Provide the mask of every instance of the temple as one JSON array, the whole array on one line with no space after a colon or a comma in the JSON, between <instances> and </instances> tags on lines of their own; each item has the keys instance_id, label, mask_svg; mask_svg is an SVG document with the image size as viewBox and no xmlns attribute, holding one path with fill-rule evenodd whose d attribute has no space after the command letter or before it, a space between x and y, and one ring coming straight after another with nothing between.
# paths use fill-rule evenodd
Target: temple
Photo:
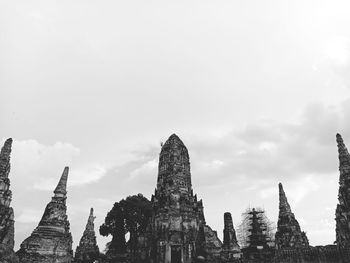
<instances>
[{"instance_id":1,"label":"temple","mask_svg":"<svg viewBox=\"0 0 350 263\"><path fill-rule=\"evenodd\" d=\"M0 155L0 262L19 262L14 252L14 213L13 209L10 205L12 198L12 193L10 189L9 190L10 184L9 174L10 172L10 157L12 145L12 139L10 138L5 141L5 142L1 150Z\"/></svg>"},{"instance_id":2,"label":"temple","mask_svg":"<svg viewBox=\"0 0 350 263\"><path fill-rule=\"evenodd\" d=\"M292 211L281 182L278 186L279 194L279 213L276 234L271 223L264 214L264 210L253 208L247 210L241 226L238 230L238 240L235 231L231 214L226 211L224 218L223 243L218 237L216 233L205 221L203 201L198 199L192 188L190 162L187 148L177 135L173 134L162 146L159 158L157 185L151 202L147 201L149 210L142 230L135 232L132 241L126 244L124 235L117 235L124 243L122 251L110 246L106 255L101 254L97 245L94 227L94 212L91 208L85 229L76 250L73 262L72 237L66 211L68 167L65 168L55 190L52 199L48 204L38 225L29 237L22 242L19 251L14 255L14 219L13 210L10 206L11 200L10 182L8 177L10 170L11 139L7 140L1 150L0 157L0 263L72 263L116 263L192 263L196 262L219 263L330 263L350 263L350 156L341 136L337 134L336 138L338 146L340 176L339 181L338 204L336 208L336 228L335 243L324 246L311 246L305 234L302 230ZM123 216L113 222L122 233L130 231L125 226ZM124 211L118 209L118 214Z\"/></svg>"},{"instance_id":3,"label":"temple","mask_svg":"<svg viewBox=\"0 0 350 263\"><path fill-rule=\"evenodd\" d=\"M279 214L277 227L277 231L275 237L275 243L276 249L291 248L300 248L309 246L308 238L306 236L305 232L301 231L300 225L292 212L285 193L283 187L281 183L279 183Z\"/></svg>"},{"instance_id":4,"label":"temple","mask_svg":"<svg viewBox=\"0 0 350 263\"><path fill-rule=\"evenodd\" d=\"M151 222L151 226L154 246L152 249L155 256L155 262L160 263L189 263L198 258L206 258L208 253L207 249L210 247L215 251L215 242L218 238L215 232L210 229L206 224L204 216L202 200L197 200L197 195L193 194L191 179L190 164L188 150L178 136L174 134L169 137L162 147L160 154L158 172L157 187L154 194L151 199L154 212ZM220 256L221 248L221 242L220 241L217 256ZM207 241L206 236L210 236L212 239Z\"/></svg>"},{"instance_id":5,"label":"temple","mask_svg":"<svg viewBox=\"0 0 350 263\"><path fill-rule=\"evenodd\" d=\"M74 263L91 263L95 262L95 260L99 259L100 255L99 249L96 242L96 237L94 227L94 221L95 217L93 214L93 208L91 208L90 211L89 217L82 237L76 250L75 254Z\"/></svg>"},{"instance_id":6,"label":"temple","mask_svg":"<svg viewBox=\"0 0 350 263\"><path fill-rule=\"evenodd\" d=\"M63 263L68 263L72 262L73 255L72 246L72 237L70 231L70 225L66 214L67 206L66 208L67 183L69 167L65 167L62 175L57 186L54 191L54 195L46 207L46 208L39 224L28 238L23 241L17 254L19 256L20 262L27 263L44 263L48 262Z\"/></svg>"}]
</instances>

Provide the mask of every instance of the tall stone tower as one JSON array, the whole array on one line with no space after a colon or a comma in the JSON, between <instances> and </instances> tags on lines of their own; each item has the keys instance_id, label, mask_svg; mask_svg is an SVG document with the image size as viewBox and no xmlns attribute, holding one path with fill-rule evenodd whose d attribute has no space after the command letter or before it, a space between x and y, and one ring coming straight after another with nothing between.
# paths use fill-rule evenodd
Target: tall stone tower
<instances>
[{"instance_id":1,"label":"tall stone tower","mask_svg":"<svg viewBox=\"0 0 350 263\"><path fill-rule=\"evenodd\" d=\"M54 196L47 206L39 224L28 238L23 241L17 254L20 258L20 262L27 263L45 263L49 262L62 263L68 263L72 262L73 251L72 250L72 237L70 231L70 225L66 214L67 206L66 208L67 181L69 168L66 166L57 186L54 191Z\"/></svg>"},{"instance_id":2,"label":"tall stone tower","mask_svg":"<svg viewBox=\"0 0 350 263\"><path fill-rule=\"evenodd\" d=\"M76 250L75 255L74 262L77 263L92 263L96 260L99 259L100 253L99 254L99 249L96 242L96 237L94 227L94 221L95 217L93 214L93 208L90 209L90 214L82 237L80 240L79 245Z\"/></svg>"},{"instance_id":3,"label":"tall stone tower","mask_svg":"<svg viewBox=\"0 0 350 263\"><path fill-rule=\"evenodd\" d=\"M5 141L4 145L1 150L0 155L0 262L17 262L18 260L13 251L14 245L14 211L10 205L12 197L11 189L9 189L10 185L9 175L10 171L10 158L12 143L12 139L10 138Z\"/></svg>"},{"instance_id":4,"label":"tall stone tower","mask_svg":"<svg viewBox=\"0 0 350 263\"><path fill-rule=\"evenodd\" d=\"M291 209L284 191L283 187L281 183L279 183L279 215L278 222L277 231L275 235L275 243L277 249L290 248L295 248L308 247L309 243L307 238L305 232L301 231L300 225L299 224L291 210Z\"/></svg>"},{"instance_id":5,"label":"tall stone tower","mask_svg":"<svg viewBox=\"0 0 350 263\"><path fill-rule=\"evenodd\" d=\"M339 188L338 197L339 203L336 208L336 240L337 244L341 249L350 248L350 156L348 151L346 147L340 134L337 134L336 137L338 147L339 159L339 169L340 173L339 182Z\"/></svg>"},{"instance_id":6,"label":"tall stone tower","mask_svg":"<svg viewBox=\"0 0 350 263\"><path fill-rule=\"evenodd\" d=\"M236 258L240 258L241 254L240 248L237 241L236 234L233 224L231 213L227 212L225 213L224 214L224 223L223 238L222 255L222 259L225 260L230 260Z\"/></svg>"},{"instance_id":7,"label":"tall stone tower","mask_svg":"<svg viewBox=\"0 0 350 263\"><path fill-rule=\"evenodd\" d=\"M159 166L157 183L157 187L155 193L152 197L152 202L154 210L154 214L152 218L152 231L154 238L154 250L152 254L155 256L157 263L192 263L195 257L204 257L202 254L204 250L201 246L205 246L204 221L203 207L201 200L197 202L197 196L193 194L191 181L190 164L188 150L178 136L173 133L162 147L159 159Z\"/></svg>"}]
</instances>

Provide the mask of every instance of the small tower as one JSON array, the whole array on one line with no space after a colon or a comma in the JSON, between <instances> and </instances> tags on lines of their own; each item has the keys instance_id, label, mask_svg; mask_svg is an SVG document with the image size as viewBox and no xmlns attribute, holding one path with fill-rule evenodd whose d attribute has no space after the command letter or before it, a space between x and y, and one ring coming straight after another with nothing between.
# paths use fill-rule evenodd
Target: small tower
<instances>
[{"instance_id":1,"label":"small tower","mask_svg":"<svg viewBox=\"0 0 350 263\"><path fill-rule=\"evenodd\" d=\"M95 260L99 259L100 254L99 249L96 242L96 237L94 229L94 221L95 217L93 214L93 208L90 209L90 214L82 237L80 240L79 245L76 250L74 262L77 263L91 263L95 262Z\"/></svg>"},{"instance_id":2,"label":"small tower","mask_svg":"<svg viewBox=\"0 0 350 263\"><path fill-rule=\"evenodd\" d=\"M225 213L224 214L224 223L223 238L222 255L222 259L226 261L229 260L233 259L240 258L241 254L240 248L237 241L236 234L233 224L231 213L227 212Z\"/></svg>"},{"instance_id":3,"label":"small tower","mask_svg":"<svg viewBox=\"0 0 350 263\"><path fill-rule=\"evenodd\" d=\"M245 217L243 218L242 233L240 233L244 239L244 248L242 248L243 256L244 260L248 262L271 262L273 254L273 248L269 245L272 243L271 236L271 223L266 216L264 211L262 209L258 209L252 208L242 215Z\"/></svg>"},{"instance_id":4,"label":"small tower","mask_svg":"<svg viewBox=\"0 0 350 263\"><path fill-rule=\"evenodd\" d=\"M12 194L10 188L9 190L10 184L9 176L10 170L10 157L12 146L12 139L10 138L5 141L5 142L1 150L0 155L0 262L19 262L13 251L14 245L14 211L10 205L12 198Z\"/></svg>"},{"instance_id":5,"label":"small tower","mask_svg":"<svg viewBox=\"0 0 350 263\"><path fill-rule=\"evenodd\" d=\"M275 235L275 243L277 249L290 248L295 248L308 247L309 243L306 234L301 229L299 224L291 210L291 209L284 191L283 187L281 183L279 183L279 215L278 222L277 231Z\"/></svg>"},{"instance_id":6,"label":"small tower","mask_svg":"<svg viewBox=\"0 0 350 263\"><path fill-rule=\"evenodd\" d=\"M339 202L336 208L336 243L341 249L350 248L350 156L348 151L346 147L340 134L336 134L336 139L338 148L339 160L339 169L340 173L339 182L339 187L338 198Z\"/></svg>"},{"instance_id":7,"label":"small tower","mask_svg":"<svg viewBox=\"0 0 350 263\"><path fill-rule=\"evenodd\" d=\"M27 263L44 263L49 262L64 263L68 263L72 262L73 253L72 248L72 237L70 231L70 225L66 214L67 206L66 208L67 181L69 168L65 167L58 184L54 191L54 195L46 207L46 208L40 222L29 237L23 241L17 254L20 258L20 262Z\"/></svg>"}]
</instances>

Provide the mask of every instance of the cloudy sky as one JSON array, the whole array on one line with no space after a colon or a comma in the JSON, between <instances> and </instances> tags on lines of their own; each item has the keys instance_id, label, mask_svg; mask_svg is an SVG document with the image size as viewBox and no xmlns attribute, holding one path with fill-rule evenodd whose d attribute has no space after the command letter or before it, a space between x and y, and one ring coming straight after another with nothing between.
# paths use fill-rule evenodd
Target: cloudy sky
<instances>
[{"instance_id":1,"label":"cloudy sky","mask_svg":"<svg viewBox=\"0 0 350 263\"><path fill-rule=\"evenodd\" d=\"M335 238L334 212L337 201L338 165L335 135L339 131L350 147L350 1L269 1L208 1L204 0L148 1L7 1L0 1L0 139L14 138L11 177L16 225L16 248L35 228L65 166L70 165L68 212L75 249L85 226L90 206L95 208L97 230L113 203L129 195L140 193L150 197L156 185L159 146L173 133L178 134L188 148L191 160L193 189L203 199L207 222L222 236L223 212L230 211L237 227L245 208L257 206L265 208L270 219L277 223L278 205L278 182L282 182L295 214L312 245L331 244ZM100 248L111 239L98 236Z\"/></svg>"}]
</instances>

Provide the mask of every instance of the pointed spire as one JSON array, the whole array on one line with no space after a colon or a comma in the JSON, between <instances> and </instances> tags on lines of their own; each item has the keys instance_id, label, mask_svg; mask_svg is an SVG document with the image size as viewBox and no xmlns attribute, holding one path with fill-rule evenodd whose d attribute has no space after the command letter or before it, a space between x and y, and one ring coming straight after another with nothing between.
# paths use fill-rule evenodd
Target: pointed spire
<instances>
[{"instance_id":1,"label":"pointed spire","mask_svg":"<svg viewBox=\"0 0 350 263\"><path fill-rule=\"evenodd\" d=\"M341 181L343 180L345 175L349 175L348 169L349 171L350 167L350 155L344 143L343 139L339 133L337 133L337 137L336 135L338 147L338 151L339 157L338 155L339 161L340 180Z\"/></svg>"},{"instance_id":2,"label":"pointed spire","mask_svg":"<svg viewBox=\"0 0 350 263\"><path fill-rule=\"evenodd\" d=\"M94 222L95 216L93 214L94 211L92 207L90 210L90 212L88 220L86 227L87 232L88 230L90 231L94 231Z\"/></svg>"},{"instance_id":3,"label":"pointed spire","mask_svg":"<svg viewBox=\"0 0 350 263\"><path fill-rule=\"evenodd\" d=\"M12 138L8 138L5 142L4 145L1 150L1 157L7 157L9 158L11 152L12 144L13 141Z\"/></svg>"},{"instance_id":4,"label":"pointed spire","mask_svg":"<svg viewBox=\"0 0 350 263\"><path fill-rule=\"evenodd\" d=\"M10 156L12 148L12 138L10 138L6 140L2 148L1 147L0 158L0 178L7 178L10 171Z\"/></svg>"},{"instance_id":5,"label":"pointed spire","mask_svg":"<svg viewBox=\"0 0 350 263\"><path fill-rule=\"evenodd\" d=\"M308 239L305 232L301 231L300 225L296 219L294 214L292 212L285 193L283 187L281 183L279 183L279 216L277 226L277 231L275 235L275 240L276 248L279 249L293 247L305 247L309 246Z\"/></svg>"},{"instance_id":6,"label":"pointed spire","mask_svg":"<svg viewBox=\"0 0 350 263\"><path fill-rule=\"evenodd\" d=\"M350 229L348 216L350 212L350 165L350 156L348 151L340 134L336 134L336 140L338 145L339 161L339 172L340 170L339 183L338 198L339 202L336 209L336 238L338 246L342 248L350 246Z\"/></svg>"},{"instance_id":7,"label":"pointed spire","mask_svg":"<svg viewBox=\"0 0 350 263\"><path fill-rule=\"evenodd\" d=\"M75 261L76 263L95 262L94 260L98 259L100 255L99 254L99 249L96 242L96 237L94 229L94 222L93 222L95 218L93 214L93 208L91 208L90 211L89 217L82 237L80 240L79 244L76 249L75 257ZM89 261L85 260L89 258Z\"/></svg>"},{"instance_id":8,"label":"pointed spire","mask_svg":"<svg viewBox=\"0 0 350 263\"><path fill-rule=\"evenodd\" d=\"M47 205L39 223L30 236L21 243L20 250L16 252L21 262L26 262L30 263L39 262L72 262L73 255L72 246L72 236L70 232L70 225L67 214L66 197L66 188L69 168L65 167L59 182L54 192L55 193L51 200Z\"/></svg>"},{"instance_id":9,"label":"pointed spire","mask_svg":"<svg viewBox=\"0 0 350 263\"><path fill-rule=\"evenodd\" d=\"M67 193L66 189L67 187L67 183L69 168L67 165L66 167L65 167L59 182L54 191L55 195L56 196L60 196L65 197Z\"/></svg>"},{"instance_id":10,"label":"pointed spire","mask_svg":"<svg viewBox=\"0 0 350 263\"><path fill-rule=\"evenodd\" d=\"M282 183L279 183L279 213L281 214L292 213L291 209L289 204L285 193L283 187Z\"/></svg>"}]
</instances>

